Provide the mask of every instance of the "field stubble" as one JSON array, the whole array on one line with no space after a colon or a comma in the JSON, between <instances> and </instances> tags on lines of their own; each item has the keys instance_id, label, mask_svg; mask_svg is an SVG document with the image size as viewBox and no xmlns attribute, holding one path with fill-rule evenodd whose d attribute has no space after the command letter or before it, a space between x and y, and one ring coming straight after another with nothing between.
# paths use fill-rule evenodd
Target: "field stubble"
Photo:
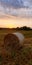
<instances>
[{"instance_id":1,"label":"field stubble","mask_svg":"<svg viewBox=\"0 0 32 65\"><path fill-rule=\"evenodd\" d=\"M15 50L14 48L9 51L9 50L4 47L4 37L7 33L8 32L2 33L0 33L0 65L32 65L32 34L31 36L32 32L28 32L27 30L27 32L25 31L23 32L22 30L23 35L24 33L25 39L23 44L19 49ZM20 32L21 32L21 31L20 30ZM9 31L9 33L10 33L10 32ZM28 34L30 35L27 35ZM9 46L9 48L10 48L10 47Z\"/></svg>"}]
</instances>

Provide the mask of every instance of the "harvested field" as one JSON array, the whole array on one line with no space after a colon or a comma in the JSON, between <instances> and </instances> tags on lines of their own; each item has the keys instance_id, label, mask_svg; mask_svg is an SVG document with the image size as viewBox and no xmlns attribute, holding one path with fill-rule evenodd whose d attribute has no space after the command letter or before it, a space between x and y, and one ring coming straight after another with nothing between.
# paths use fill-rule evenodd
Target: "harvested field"
<instances>
[{"instance_id":1,"label":"harvested field","mask_svg":"<svg viewBox=\"0 0 32 65\"><path fill-rule=\"evenodd\" d=\"M25 40L23 44L21 47L18 47L18 45L17 45L16 49L14 49L16 45L13 48L10 47L11 45L8 45L9 46L9 50L7 48L5 48L6 47L5 45L6 45L6 41L4 45L4 37L5 37L5 35L9 33L10 34L10 33L17 32L17 31L14 30L14 31L13 30L12 31L11 30L9 31L9 30L8 31L5 30L5 31L4 30L1 30L0 32L2 33L0 33L0 65L32 65L32 31L18 31L18 32L22 32L25 38ZM7 41L8 42L10 39ZM19 48L17 49L17 48ZM14 39L14 38L13 38ZM17 43L18 43L18 42ZM11 49L10 48L11 48ZM10 50L10 51L9 51Z\"/></svg>"}]
</instances>

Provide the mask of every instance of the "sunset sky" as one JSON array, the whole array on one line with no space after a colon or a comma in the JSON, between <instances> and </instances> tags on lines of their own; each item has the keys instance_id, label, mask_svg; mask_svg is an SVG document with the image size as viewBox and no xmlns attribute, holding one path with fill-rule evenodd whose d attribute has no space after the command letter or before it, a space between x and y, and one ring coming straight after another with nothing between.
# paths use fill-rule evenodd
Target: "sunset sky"
<instances>
[{"instance_id":1,"label":"sunset sky","mask_svg":"<svg viewBox=\"0 0 32 65\"><path fill-rule=\"evenodd\" d=\"M9 28L16 27L27 26L32 28L32 0L0 0L0 27L4 27L7 28L5 27Z\"/></svg>"}]
</instances>

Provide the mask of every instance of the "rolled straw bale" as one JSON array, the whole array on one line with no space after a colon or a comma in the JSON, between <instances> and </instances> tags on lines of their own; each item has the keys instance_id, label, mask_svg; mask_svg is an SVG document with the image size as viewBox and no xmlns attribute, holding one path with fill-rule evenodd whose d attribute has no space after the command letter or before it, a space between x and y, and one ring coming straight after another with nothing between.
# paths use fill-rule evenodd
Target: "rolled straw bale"
<instances>
[{"instance_id":1,"label":"rolled straw bale","mask_svg":"<svg viewBox=\"0 0 32 65\"><path fill-rule=\"evenodd\" d=\"M6 35L4 39L4 43L6 48L8 47L9 49L9 47L12 48L17 48L22 45L19 44L22 44L24 40L24 37L21 33L17 32L16 33L8 34Z\"/></svg>"},{"instance_id":2,"label":"rolled straw bale","mask_svg":"<svg viewBox=\"0 0 32 65\"><path fill-rule=\"evenodd\" d=\"M4 41L5 47L11 47L9 48L17 46L18 43L19 45L19 40L17 36L13 34L8 34L4 37Z\"/></svg>"}]
</instances>

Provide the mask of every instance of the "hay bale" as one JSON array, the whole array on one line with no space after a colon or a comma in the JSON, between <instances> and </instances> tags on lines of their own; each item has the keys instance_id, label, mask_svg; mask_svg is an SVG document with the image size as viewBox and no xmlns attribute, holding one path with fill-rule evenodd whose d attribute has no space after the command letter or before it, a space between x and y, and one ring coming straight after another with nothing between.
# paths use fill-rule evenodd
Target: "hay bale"
<instances>
[{"instance_id":1,"label":"hay bale","mask_svg":"<svg viewBox=\"0 0 32 65\"><path fill-rule=\"evenodd\" d=\"M13 48L17 46L19 44L19 40L17 36L13 34L7 34L4 39L4 44L6 48L12 48L13 46Z\"/></svg>"},{"instance_id":2,"label":"hay bale","mask_svg":"<svg viewBox=\"0 0 32 65\"><path fill-rule=\"evenodd\" d=\"M19 47L19 45L20 47L23 42L24 38L24 37L21 33L15 32L17 33L8 34L5 36L4 41L5 47L9 49L10 48L15 48L15 49Z\"/></svg>"}]
</instances>

